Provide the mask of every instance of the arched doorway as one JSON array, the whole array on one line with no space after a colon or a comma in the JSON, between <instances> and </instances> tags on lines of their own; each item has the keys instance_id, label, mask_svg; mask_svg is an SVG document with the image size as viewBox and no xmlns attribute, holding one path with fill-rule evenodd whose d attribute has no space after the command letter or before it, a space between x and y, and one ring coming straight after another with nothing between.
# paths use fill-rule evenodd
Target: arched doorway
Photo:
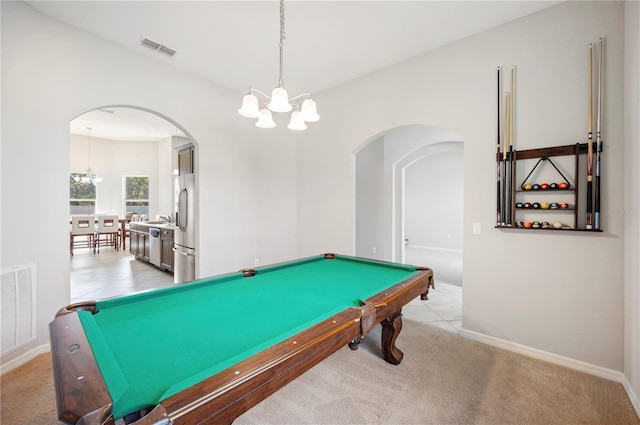
<instances>
[{"instance_id":1,"label":"arched doorway","mask_svg":"<svg viewBox=\"0 0 640 425\"><path fill-rule=\"evenodd\" d=\"M356 232L355 242L357 256L405 263L405 243L406 235L407 218L411 219L412 233L419 246L427 244L441 253L451 252L451 256L442 255L442 260L447 262L447 274L438 272L444 268L435 263L441 258L432 255L414 264L433 268L436 282L436 289L448 304L424 304L425 308L434 309L427 314L422 311L418 316L449 330L457 331L461 328L462 260L463 139L449 130L434 127L413 125L391 129L368 140L355 152L356 204L355 224ZM442 189L442 178L453 180L452 175L444 172L454 172L456 183ZM446 282L443 278L446 274L459 277L458 282ZM416 199L420 184L426 187L421 199ZM431 181L416 182L411 179L426 179ZM448 230L443 228L445 218ZM420 211L407 211L409 207ZM432 225L440 221L442 226ZM414 227L422 224L421 230ZM416 220L418 215L424 220ZM436 166L441 166L439 173Z\"/></svg>"},{"instance_id":2,"label":"arched doorway","mask_svg":"<svg viewBox=\"0 0 640 425\"><path fill-rule=\"evenodd\" d=\"M150 220L169 217L175 212L175 172L178 168L178 150L185 146L192 146L194 162L197 162L197 144L185 129L169 118L152 110L128 105L108 105L88 111L70 121L70 186L72 174L85 174L89 167L99 182L94 183L93 199L79 210L73 206L74 197L70 195L70 214L78 213L96 215L107 214L127 218L131 211L144 215ZM101 255L96 255L89 249L77 251L71 260L71 301L81 301L85 298L97 299L120 295L169 284L173 281L172 275L135 259L129 252L130 245L125 238L126 249L116 250L101 250ZM127 181L146 181L146 199L128 199Z\"/></svg>"}]
</instances>

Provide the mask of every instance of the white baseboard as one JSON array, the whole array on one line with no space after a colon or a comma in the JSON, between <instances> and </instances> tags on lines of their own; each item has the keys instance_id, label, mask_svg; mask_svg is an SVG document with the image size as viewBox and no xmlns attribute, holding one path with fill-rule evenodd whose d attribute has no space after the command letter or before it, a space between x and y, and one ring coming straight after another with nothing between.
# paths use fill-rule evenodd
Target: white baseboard
<instances>
[{"instance_id":1,"label":"white baseboard","mask_svg":"<svg viewBox=\"0 0 640 425\"><path fill-rule=\"evenodd\" d=\"M640 417L640 400L633 390L625 375L624 382L622 382L624 388L638 416Z\"/></svg>"},{"instance_id":2,"label":"white baseboard","mask_svg":"<svg viewBox=\"0 0 640 425\"><path fill-rule=\"evenodd\" d=\"M622 384L625 379L623 372L613 370L552 353L487 335L473 331L468 330L463 328L460 332L460 336L466 338L520 354L538 359L600 377L617 382Z\"/></svg>"},{"instance_id":3,"label":"white baseboard","mask_svg":"<svg viewBox=\"0 0 640 425\"><path fill-rule=\"evenodd\" d=\"M603 378L622 384L637 414L640 418L640 401L631 386L626 377L622 372L598 366L563 356L530 347L462 328L459 334L462 337L513 352L555 364Z\"/></svg>"},{"instance_id":4,"label":"white baseboard","mask_svg":"<svg viewBox=\"0 0 640 425\"><path fill-rule=\"evenodd\" d=\"M51 351L50 344L46 344L44 345L40 345L17 357L0 365L0 374L3 374L20 366L40 355Z\"/></svg>"}]
</instances>

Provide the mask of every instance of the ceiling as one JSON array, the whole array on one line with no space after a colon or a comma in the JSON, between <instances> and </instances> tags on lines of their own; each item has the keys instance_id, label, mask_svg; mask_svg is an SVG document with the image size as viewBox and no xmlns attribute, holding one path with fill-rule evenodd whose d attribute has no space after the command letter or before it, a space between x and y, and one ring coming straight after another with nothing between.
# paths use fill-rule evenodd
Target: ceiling
<instances>
[{"instance_id":1,"label":"ceiling","mask_svg":"<svg viewBox=\"0 0 640 425\"><path fill-rule=\"evenodd\" d=\"M139 141L159 141L171 136L187 137L178 128L166 120L152 113L128 107L108 107L90 111L76 118L70 122L70 134L89 135L89 128L91 128L91 137L112 140Z\"/></svg>"},{"instance_id":2,"label":"ceiling","mask_svg":"<svg viewBox=\"0 0 640 425\"><path fill-rule=\"evenodd\" d=\"M285 3L284 85L291 96L304 92L319 92L442 46L560 3L556 1L315 1L290 0ZM260 1L27 1L32 7L52 17L116 43L238 91L240 104L242 95L250 86L269 93L278 82L280 20L278 1L265 0ZM177 51L172 58L140 45L141 38L146 38Z\"/></svg>"}]
</instances>

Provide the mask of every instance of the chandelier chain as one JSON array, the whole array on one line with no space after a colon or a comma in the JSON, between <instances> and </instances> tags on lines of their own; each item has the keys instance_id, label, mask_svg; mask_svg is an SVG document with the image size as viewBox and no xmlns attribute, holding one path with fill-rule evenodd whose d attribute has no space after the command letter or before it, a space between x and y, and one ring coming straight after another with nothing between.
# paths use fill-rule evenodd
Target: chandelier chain
<instances>
[{"instance_id":1,"label":"chandelier chain","mask_svg":"<svg viewBox=\"0 0 640 425\"><path fill-rule=\"evenodd\" d=\"M280 5L280 48L283 48L284 44L284 39L286 38L285 23L285 11L284 0L281 0Z\"/></svg>"},{"instance_id":2,"label":"chandelier chain","mask_svg":"<svg viewBox=\"0 0 640 425\"><path fill-rule=\"evenodd\" d=\"M303 130L307 128L305 122L314 122L319 120L319 116L316 111L316 105L309 92L301 93L293 97L289 97L283 83L284 55L284 41L286 37L285 24L285 9L284 0L280 0L279 67L279 77L277 85L271 93L271 95L249 86L249 91L243 98L242 106L238 111L240 115L251 118L258 118L256 126L262 128L272 128L276 126L273 120L271 112L288 112L294 110L291 114L291 121L287 127L292 130ZM257 94L269 100L261 110Z\"/></svg>"},{"instance_id":3,"label":"chandelier chain","mask_svg":"<svg viewBox=\"0 0 640 425\"><path fill-rule=\"evenodd\" d=\"M279 75L278 85L281 87L283 86L283 56L284 40L286 36L285 27L285 11L284 0L280 0L280 41L279 46L280 52Z\"/></svg>"}]
</instances>

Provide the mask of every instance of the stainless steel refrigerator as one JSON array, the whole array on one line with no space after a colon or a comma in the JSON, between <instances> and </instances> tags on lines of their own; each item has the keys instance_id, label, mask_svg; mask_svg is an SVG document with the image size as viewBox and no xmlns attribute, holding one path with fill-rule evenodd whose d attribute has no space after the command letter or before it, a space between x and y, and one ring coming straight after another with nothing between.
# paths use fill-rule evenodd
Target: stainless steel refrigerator
<instances>
[{"instance_id":1,"label":"stainless steel refrigerator","mask_svg":"<svg viewBox=\"0 0 640 425\"><path fill-rule=\"evenodd\" d=\"M174 283L180 283L189 282L195 280L195 258L196 253L195 246L195 174L186 174L175 178L175 192L176 206L174 240Z\"/></svg>"}]
</instances>

